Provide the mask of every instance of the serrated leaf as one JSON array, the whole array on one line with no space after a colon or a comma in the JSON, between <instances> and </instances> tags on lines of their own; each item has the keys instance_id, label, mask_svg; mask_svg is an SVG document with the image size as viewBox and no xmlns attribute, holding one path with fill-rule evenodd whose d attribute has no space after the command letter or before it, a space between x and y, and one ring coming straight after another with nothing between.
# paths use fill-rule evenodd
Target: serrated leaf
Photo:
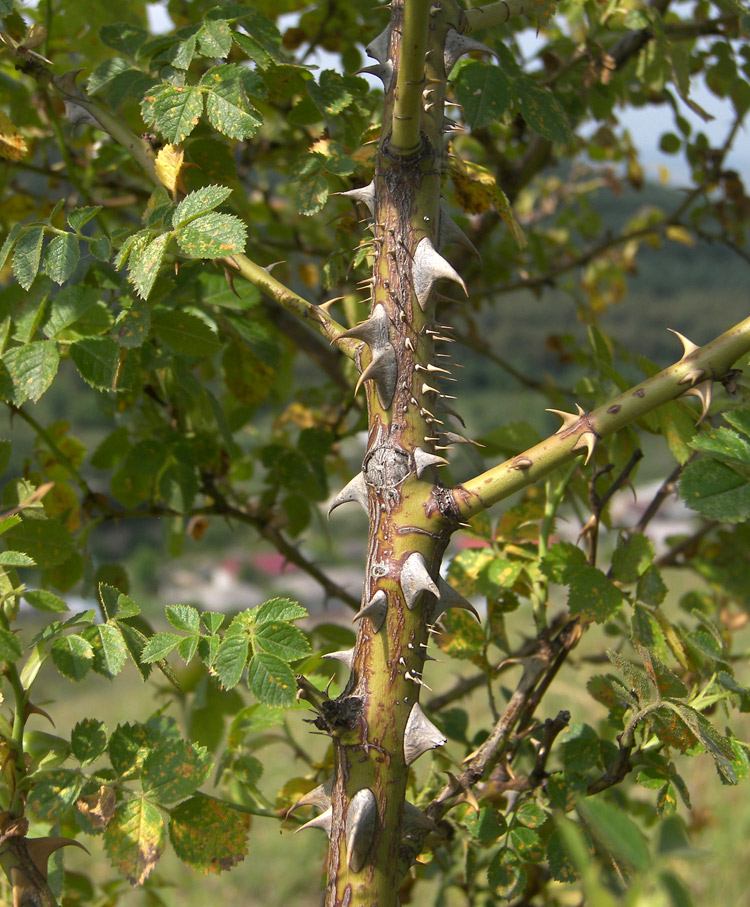
<instances>
[{"instance_id":1,"label":"serrated leaf","mask_svg":"<svg viewBox=\"0 0 750 907\"><path fill-rule=\"evenodd\" d=\"M189 744L181 740L173 740L150 753L144 761L141 776L141 781L144 793L150 794L152 799L162 805L171 805L192 795L200 785L206 781L212 769L212 760L206 749L200 746Z\"/></svg>"},{"instance_id":2,"label":"serrated leaf","mask_svg":"<svg viewBox=\"0 0 750 907\"><path fill-rule=\"evenodd\" d=\"M24 599L33 607L39 611L50 612L63 612L71 610L66 602L53 593L46 590L28 590L23 593Z\"/></svg>"},{"instance_id":3,"label":"serrated leaf","mask_svg":"<svg viewBox=\"0 0 750 907\"><path fill-rule=\"evenodd\" d=\"M14 223L9 232L6 236L0 249L0 270L3 269L23 229L19 223Z\"/></svg>"},{"instance_id":4,"label":"serrated leaf","mask_svg":"<svg viewBox=\"0 0 750 907\"><path fill-rule=\"evenodd\" d=\"M42 773L34 777L34 783L29 796L28 806L31 811L42 819L53 821L64 817L67 811L72 807L80 793L83 786L84 779L78 772L63 770L56 770Z\"/></svg>"},{"instance_id":5,"label":"serrated leaf","mask_svg":"<svg viewBox=\"0 0 750 907\"><path fill-rule=\"evenodd\" d=\"M152 317L153 330L160 339L175 351L184 355L195 356L211 356L220 349L221 345L216 333L200 318L188 312L180 311L162 311L155 313Z\"/></svg>"},{"instance_id":6,"label":"serrated leaf","mask_svg":"<svg viewBox=\"0 0 750 907\"><path fill-rule=\"evenodd\" d=\"M19 406L27 400L37 402L49 387L58 371L60 357L57 345L54 341L34 341L23 346L12 348L3 355L2 361L12 382L12 402Z\"/></svg>"},{"instance_id":7,"label":"serrated leaf","mask_svg":"<svg viewBox=\"0 0 750 907\"><path fill-rule=\"evenodd\" d=\"M495 855L488 868L488 882L490 887L498 896L509 899L524 889L526 882L526 872L519 858L511 849L503 848Z\"/></svg>"},{"instance_id":8,"label":"serrated leaf","mask_svg":"<svg viewBox=\"0 0 750 907\"><path fill-rule=\"evenodd\" d=\"M213 635L219 630L225 619L225 615L217 612L203 611L200 616L202 621L209 633Z\"/></svg>"},{"instance_id":9,"label":"serrated leaf","mask_svg":"<svg viewBox=\"0 0 750 907\"><path fill-rule=\"evenodd\" d=\"M165 832L164 823L159 810L144 797L137 797L118 805L104 833L104 847L112 862L120 873L133 884L143 884L160 858L165 848Z\"/></svg>"},{"instance_id":10,"label":"serrated leaf","mask_svg":"<svg viewBox=\"0 0 750 907\"><path fill-rule=\"evenodd\" d=\"M307 179L297 187L296 200L298 211L305 216L311 216L319 212L326 204L329 193L328 182L323 174L319 173L311 179Z\"/></svg>"},{"instance_id":11,"label":"serrated leaf","mask_svg":"<svg viewBox=\"0 0 750 907\"><path fill-rule=\"evenodd\" d=\"M188 633L198 633L200 628L200 616L198 610L191 605L168 605L166 609L166 617L170 624L177 629L182 630Z\"/></svg>"},{"instance_id":12,"label":"serrated leaf","mask_svg":"<svg viewBox=\"0 0 750 907\"><path fill-rule=\"evenodd\" d=\"M167 142L178 145L191 133L197 124L203 111L203 98L201 90L195 86L178 86L167 84L154 86L145 96L141 106L144 121L153 126L161 133Z\"/></svg>"},{"instance_id":13,"label":"serrated leaf","mask_svg":"<svg viewBox=\"0 0 750 907\"><path fill-rule=\"evenodd\" d=\"M189 222L180 228L177 234L177 242L183 252L191 257L213 259L244 252L247 232L245 225L241 220L233 215L211 212Z\"/></svg>"},{"instance_id":14,"label":"serrated leaf","mask_svg":"<svg viewBox=\"0 0 750 907\"><path fill-rule=\"evenodd\" d=\"M578 568L569 579L569 588L568 605L572 615L581 615L587 619L600 623L614 616L620 609L624 600L623 594L598 568L587 566Z\"/></svg>"},{"instance_id":15,"label":"serrated leaf","mask_svg":"<svg viewBox=\"0 0 750 907\"><path fill-rule=\"evenodd\" d=\"M728 522L742 522L750 518L750 480L747 475L738 471L726 463L714 459L693 461L685 467L679 483L681 497L690 508L710 518Z\"/></svg>"},{"instance_id":16,"label":"serrated leaf","mask_svg":"<svg viewBox=\"0 0 750 907\"><path fill-rule=\"evenodd\" d=\"M201 82L208 90L206 94L206 113L213 127L227 137L238 140L245 140L252 137L263 123L262 116L249 100L245 87L243 69L235 64L228 64L215 67L205 74Z\"/></svg>"},{"instance_id":17,"label":"serrated leaf","mask_svg":"<svg viewBox=\"0 0 750 907\"><path fill-rule=\"evenodd\" d=\"M228 55L232 45L232 34L228 21L220 20L206 20L197 35L199 51L202 55L208 57L223 58Z\"/></svg>"},{"instance_id":18,"label":"serrated leaf","mask_svg":"<svg viewBox=\"0 0 750 907\"><path fill-rule=\"evenodd\" d=\"M8 630L0 628L0 661L6 662L10 662L14 661L22 656L23 652L21 644L17 636Z\"/></svg>"},{"instance_id":19,"label":"serrated leaf","mask_svg":"<svg viewBox=\"0 0 750 907\"><path fill-rule=\"evenodd\" d=\"M173 227L178 228L198 216L213 210L224 202L233 193L230 188L218 185L208 185L192 192L183 199L172 214L172 221Z\"/></svg>"},{"instance_id":20,"label":"serrated leaf","mask_svg":"<svg viewBox=\"0 0 750 907\"><path fill-rule=\"evenodd\" d=\"M641 575L647 570L653 560L654 554L654 548L652 542L644 535L639 533L623 537L612 556L612 567L614 579L626 583L636 582Z\"/></svg>"},{"instance_id":21,"label":"serrated leaf","mask_svg":"<svg viewBox=\"0 0 750 907\"><path fill-rule=\"evenodd\" d=\"M71 733L71 748L76 759L83 765L89 764L97 759L107 750L108 734L104 723L96 719L86 718L77 723Z\"/></svg>"},{"instance_id":22,"label":"serrated leaf","mask_svg":"<svg viewBox=\"0 0 750 907\"><path fill-rule=\"evenodd\" d=\"M140 348L148 338L151 324L151 311L148 305L141 299L135 297L128 308L124 308L118 316L111 330L111 335L119 347L127 349Z\"/></svg>"},{"instance_id":23,"label":"serrated leaf","mask_svg":"<svg viewBox=\"0 0 750 907\"><path fill-rule=\"evenodd\" d=\"M215 672L224 688L228 690L236 686L241 678L245 668L249 651L249 639L247 633L243 631L228 631L220 645L213 666Z\"/></svg>"},{"instance_id":24,"label":"serrated leaf","mask_svg":"<svg viewBox=\"0 0 750 907\"><path fill-rule=\"evenodd\" d=\"M55 520L37 519L25 516L20 523L8 530L5 536L6 544L27 554L35 561L38 566L44 569L57 566L67 560L74 551L73 543L70 533L63 524Z\"/></svg>"},{"instance_id":25,"label":"serrated leaf","mask_svg":"<svg viewBox=\"0 0 750 907\"><path fill-rule=\"evenodd\" d=\"M38 272L41 260L42 247L44 235L44 226L38 225L31 227L16 241L12 269L17 281L25 290L29 290Z\"/></svg>"},{"instance_id":26,"label":"serrated leaf","mask_svg":"<svg viewBox=\"0 0 750 907\"><path fill-rule=\"evenodd\" d=\"M463 823L471 836L483 844L491 844L500 838L507 830L507 824L502 813L492 807L483 807L477 812L470 812L464 818Z\"/></svg>"},{"instance_id":27,"label":"serrated leaf","mask_svg":"<svg viewBox=\"0 0 750 907\"><path fill-rule=\"evenodd\" d=\"M122 372L123 358L126 354L124 349L113 340L106 337L89 337L72 343L69 349L70 356L82 378L93 388L103 391L116 391L122 389Z\"/></svg>"},{"instance_id":28,"label":"serrated leaf","mask_svg":"<svg viewBox=\"0 0 750 907\"><path fill-rule=\"evenodd\" d=\"M253 636L253 644L255 648L276 656L286 662L296 661L310 654L311 650L309 643L302 631L295 627L283 622L266 622L256 627Z\"/></svg>"},{"instance_id":29,"label":"serrated leaf","mask_svg":"<svg viewBox=\"0 0 750 907\"><path fill-rule=\"evenodd\" d=\"M332 117L336 116L352 103L353 96L347 87L344 77L333 70L324 70L320 76L319 82L310 81L307 89L316 105L323 114Z\"/></svg>"},{"instance_id":30,"label":"serrated leaf","mask_svg":"<svg viewBox=\"0 0 750 907\"><path fill-rule=\"evenodd\" d=\"M0 566L19 567L35 566L35 560L25 553L11 550L0 551Z\"/></svg>"},{"instance_id":31,"label":"serrated leaf","mask_svg":"<svg viewBox=\"0 0 750 907\"><path fill-rule=\"evenodd\" d=\"M0 111L0 158L16 162L23 159L29 152L29 147L26 140L5 112Z\"/></svg>"},{"instance_id":32,"label":"serrated leaf","mask_svg":"<svg viewBox=\"0 0 750 907\"><path fill-rule=\"evenodd\" d=\"M79 232L84 225L92 220L102 210L102 206L87 206L74 209L67 214L67 221L72 230Z\"/></svg>"},{"instance_id":33,"label":"serrated leaf","mask_svg":"<svg viewBox=\"0 0 750 907\"><path fill-rule=\"evenodd\" d=\"M82 680L90 670L94 655L93 646L84 638L76 633L56 638L51 647L51 657L55 666L62 675L76 682Z\"/></svg>"},{"instance_id":34,"label":"serrated leaf","mask_svg":"<svg viewBox=\"0 0 750 907\"><path fill-rule=\"evenodd\" d=\"M140 657L142 662L147 663L153 663L163 660L171 651L177 647L184 637L168 632L159 632L149 639L144 647Z\"/></svg>"},{"instance_id":35,"label":"serrated leaf","mask_svg":"<svg viewBox=\"0 0 750 907\"><path fill-rule=\"evenodd\" d=\"M179 190L183 188L182 177L183 162L185 153L182 147L167 143L157 153L155 164L156 175L160 181L174 197Z\"/></svg>"},{"instance_id":36,"label":"serrated leaf","mask_svg":"<svg viewBox=\"0 0 750 907\"><path fill-rule=\"evenodd\" d=\"M56 237L47 245L44 256L46 273L55 283L62 284L69 278L79 263L79 240L74 234L66 233Z\"/></svg>"},{"instance_id":37,"label":"serrated leaf","mask_svg":"<svg viewBox=\"0 0 750 907\"><path fill-rule=\"evenodd\" d=\"M136 252L135 247L131 248L128 269L128 278L135 287L137 292L143 299L147 299L152 289L172 234L167 233L157 237Z\"/></svg>"},{"instance_id":38,"label":"serrated leaf","mask_svg":"<svg viewBox=\"0 0 750 907\"><path fill-rule=\"evenodd\" d=\"M124 666L127 659L127 649L119 627L108 624L98 624L85 630L83 635L91 645L93 650L92 670L106 677L112 678L118 675Z\"/></svg>"},{"instance_id":39,"label":"serrated leaf","mask_svg":"<svg viewBox=\"0 0 750 907\"><path fill-rule=\"evenodd\" d=\"M569 120L561 104L552 91L537 84L534 80L527 77L521 77L514 81L514 99L519 111L529 126L541 136L552 142L566 143L572 139L572 132Z\"/></svg>"},{"instance_id":40,"label":"serrated leaf","mask_svg":"<svg viewBox=\"0 0 750 907\"><path fill-rule=\"evenodd\" d=\"M77 285L73 285L65 288L55 295L52 300L48 316L42 328L45 335L51 339L55 339L63 332L84 317L100 298L100 292L94 288Z\"/></svg>"},{"instance_id":41,"label":"serrated leaf","mask_svg":"<svg viewBox=\"0 0 750 907\"><path fill-rule=\"evenodd\" d=\"M471 60L464 63L458 71L455 81L456 96L463 110L465 120L472 129L485 127L496 121L509 109L512 97L512 83L500 67L480 61Z\"/></svg>"},{"instance_id":42,"label":"serrated leaf","mask_svg":"<svg viewBox=\"0 0 750 907\"><path fill-rule=\"evenodd\" d=\"M256 624L260 624L269 621L292 621L309 616L307 610L296 602L294 602L286 598L275 598L269 600L251 612L253 618Z\"/></svg>"},{"instance_id":43,"label":"serrated leaf","mask_svg":"<svg viewBox=\"0 0 750 907\"><path fill-rule=\"evenodd\" d=\"M263 652L259 652L252 657L248 665L247 681L250 689L259 701L265 704L273 706L294 705L296 692L296 682L294 673L284 661L274 655Z\"/></svg>"},{"instance_id":44,"label":"serrated leaf","mask_svg":"<svg viewBox=\"0 0 750 907\"><path fill-rule=\"evenodd\" d=\"M244 859L247 851L247 817L233 809L226 803L199 793L177 806L171 813L169 830L170 840L178 857L193 868L208 872L218 872L229 869Z\"/></svg>"}]
</instances>

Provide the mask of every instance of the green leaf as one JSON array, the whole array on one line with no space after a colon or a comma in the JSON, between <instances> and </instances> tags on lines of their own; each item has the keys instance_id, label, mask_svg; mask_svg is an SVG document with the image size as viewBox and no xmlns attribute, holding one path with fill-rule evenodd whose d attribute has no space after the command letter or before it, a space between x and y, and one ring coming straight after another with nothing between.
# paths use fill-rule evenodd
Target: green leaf
<instances>
[{"instance_id":1,"label":"green leaf","mask_svg":"<svg viewBox=\"0 0 750 907\"><path fill-rule=\"evenodd\" d=\"M247 679L249 688L260 702L273 706L294 705L296 692L296 682L294 673L281 659L271 654L260 652L253 656L249 661Z\"/></svg>"},{"instance_id":2,"label":"green leaf","mask_svg":"<svg viewBox=\"0 0 750 907\"><path fill-rule=\"evenodd\" d=\"M157 662L162 660L181 643L184 637L168 632L159 632L149 639L142 652L140 657L142 662L149 663Z\"/></svg>"},{"instance_id":3,"label":"green leaf","mask_svg":"<svg viewBox=\"0 0 750 907\"><path fill-rule=\"evenodd\" d=\"M177 242L183 252L191 257L213 259L244 252L247 233L246 227L241 220L233 215L211 212L189 222L181 228L177 234Z\"/></svg>"},{"instance_id":4,"label":"green leaf","mask_svg":"<svg viewBox=\"0 0 750 907\"><path fill-rule=\"evenodd\" d=\"M155 493L155 484L156 478L164 467L168 457L167 446L158 440L141 440L131 448L113 476L111 482L111 492L125 507L134 507L143 501L152 499Z\"/></svg>"},{"instance_id":5,"label":"green leaf","mask_svg":"<svg viewBox=\"0 0 750 907\"><path fill-rule=\"evenodd\" d=\"M131 251L128 269L128 278L134 286L137 292L143 299L147 299L152 289L172 234L166 233L154 239L136 253L135 248Z\"/></svg>"},{"instance_id":6,"label":"green leaf","mask_svg":"<svg viewBox=\"0 0 750 907\"><path fill-rule=\"evenodd\" d=\"M58 371L60 357L56 343L52 341L36 341L8 350L3 356L2 361L12 381L12 402L19 406L27 400L37 402L49 387Z\"/></svg>"},{"instance_id":7,"label":"green leaf","mask_svg":"<svg viewBox=\"0 0 750 907\"><path fill-rule=\"evenodd\" d=\"M529 126L541 136L552 142L566 143L572 139L572 132L568 118L557 97L548 89L541 87L532 78L520 77L514 81L515 102L522 116Z\"/></svg>"},{"instance_id":8,"label":"green leaf","mask_svg":"<svg viewBox=\"0 0 750 907\"><path fill-rule=\"evenodd\" d=\"M158 809L144 797L137 797L118 805L104 833L104 847L117 870L133 885L142 884L149 875L160 858L165 848L165 835L164 822Z\"/></svg>"},{"instance_id":9,"label":"green leaf","mask_svg":"<svg viewBox=\"0 0 750 907\"><path fill-rule=\"evenodd\" d=\"M166 141L175 144L180 144L193 130L197 124L203 111L203 98L201 90L195 86L176 86L168 84L154 86L146 95L141 106L144 121L153 126L161 133Z\"/></svg>"},{"instance_id":10,"label":"green leaf","mask_svg":"<svg viewBox=\"0 0 750 907\"><path fill-rule=\"evenodd\" d=\"M195 607L187 605L169 605L166 609L166 617L170 624L177 629L190 633L198 633L200 628L200 615Z\"/></svg>"},{"instance_id":11,"label":"green leaf","mask_svg":"<svg viewBox=\"0 0 750 907\"><path fill-rule=\"evenodd\" d=\"M307 179L298 186L296 194L296 201L299 212L305 216L311 216L319 212L325 205L327 201L329 193L328 183L324 175L319 173L311 179Z\"/></svg>"},{"instance_id":12,"label":"green leaf","mask_svg":"<svg viewBox=\"0 0 750 907\"><path fill-rule=\"evenodd\" d=\"M49 339L56 339L59 335L78 321L96 304L100 297L100 293L96 288L79 285L65 287L53 298L49 314L41 329Z\"/></svg>"},{"instance_id":13,"label":"green leaf","mask_svg":"<svg viewBox=\"0 0 750 907\"><path fill-rule=\"evenodd\" d=\"M103 391L114 391L121 390L123 382L122 368L125 351L112 339L105 337L89 337L72 343L69 349L70 356L82 378L93 388Z\"/></svg>"},{"instance_id":14,"label":"green leaf","mask_svg":"<svg viewBox=\"0 0 750 907\"><path fill-rule=\"evenodd\" d=\"M228 690L233 688L240 680L245 668L249 651L249 639L246 631L238 629L234 631L230 627L219 647L213 667L224 689Z\"/></svg>"},{"instance_id":15,"label":"green leaf","mask_svg":"<svg viewBox=\"0 0 750 907\"><path fill-rule=\"evenodd\" d=\"M285 598L275 598L269 600L251 612L256 624L260 624L269 621L292 621L309 616L307 610L297 603Z\"/></svg>"},{"instance_id":16,"label":"green leaf","mask_svg":"<svg viewBox=\"0 0 750 907\"><path fill-rule=\"evenodd\" d=\"M283 622L266 622L257 627L253 635L253 644L255 648L276 656L286 662L296 661L310 654L311 650L309 643L302 631L295 627Z\"/></svg>"},{"instance_id":17,"label":"green leaf","mask_svg":"<svg viewBox=\"0 0 750 907\"><path fill-rule=\"evenodd\" d=\"M132 57L136 56L138 51L149 38L149 33L144 29L130 23L119 22L105 25L99 30L99 36L105 45L115 50L126 54Z\"/></svg>"},{"instance_id":18,"label":"green leaf","mask_svg":"<svg viewBox=\"0 0 750 907\"><path fill-rule=\"evenodd\" d=\"M124 666L127 659L127 648L119 627L108 624L99 624L86 629L82 635L91 644L93 651L92 670L104 676L110 678L117 676Z\"/></svg>"},{"instance_id":19,"label":"green leaf","mask_svg":"<svg viewBox=\"0 0 750 907\"><path fill-rule=\"evenodd\" d=\"M192 745L180 740L173 740L155 750L146 757L142 768L141 781L144 793L150 794L152 799L162 805L174 804L192 795L200 785L206 781L212 769L212 762L207 750L203 747Z\"/></svg>"},{"instance_id":20,"label":"green leaf","mask_svg":"<svg viewBox=\"0 0 750 907\"><path fill-rule=\"evenodd\" d=\"M49 612L63 612L71 610L66 602L53 593L46 590L28 590L23 592L23 597L31 606L40 611Z\"/></svg>"},{"instance_id":21,"label":"green leaf","mask_svg":"<svg viewBox=\"0 0 750 907\"><path fill-rule=\"evenodd\" d=\"M225 615L217 612L211 612L208 611L200 613L201 621L205 626L210 634L215 635L225 620Z\"/></svg>"},{"instance_id":22,"label":"green leaf","mask_svg":"<svg viewBox=\"0 0 750 907\"><path fill-rule=\"evenodd\" d=\"M215 331L203 320L197 316L185 311L161 311L153 314L153 330L160 339L175 351L184 355L205 357L213 355L222 347Z\"/></svg>"},{"instance_id":23,"label":"green leaf","mask_svg":"<svg viewBox=\"0 0 750 907\"><path fill-rule=\"evenodd\" d=\"M26 516L22 521L7 532L5 538L7 544L29 555L39 567L48 568L57 566L67 560L74 551L72 539L68 530L63 524L55 520L39 519Z\"/></svg>"},{"instance_id":24,"label":"green leaf","mask_svg":"<svg viewBox=\"0 0 750 907\"><path fill-rule=\"evenodd\" d=\"M205 57L223 58L228 55L232 45L232 33L228 22L224 20L206 20L197 35L200 53Z\"/></svg>"},{"instance_id":25,"label":"green leaf","mask_svg":"<svg viewBox=\"0 0 750 907\"><path fill-rule=\"evenodd\" d=\"M107 750L108 734L104 723L96 719L86 718L76 724L71 734L71 748L76 759L83 765L91 763L97 759Z\"/></svg>"},{"instance_id":26,"label":"green leaf","mask_svg":"<svg viewBox=\"0 0 750 907\"><path fill-rule=\"evenodd\" d=\"M35 561L25 553L11 550L0 551L0 566L18 567L35 566Z\"/></svg>"},{"instance_id":27,"label":"green leaf","mask_svg":"<svg viewBox=\"0 0 750 907\"><path fill-rule=\"evenodd\" d=\"M263 123L262 116L249 100L243 80L245 76L243 69L236 64L227 64L210 69L201 80L201 85L208 89L206 96L206 112L209 120L216 130L230 138L242 141L252 137Z\"/></svg>"},{"instance_id":28,"label":"green leaf","mask_svg":"<svg viewBox=\"0 0 750 907\"><path fill-rule=\"evenodd\" d=\"M51 821L63 818L76 801L82 790L84 779L78 772L66 770L55 770L35 775L33 786L29 795L28 808L40 818Z\"/></svg>"},{"instance_id":29,"label":"green leaf","mask_svg":"<svg viewBox=\"0 0 750 907\"><path fill-rule=\"evenodd\" d=\"M5 264L9 257L23 228L19 223L14 223L0 248L0 271L4 268Z\"/></svg>"},{"instance_id":30,"label":"green leaf","mask_svg":"<svg viewBox=\"0 0 750 907\"><path fill-rule=\"evenodd\" d=\"M492 807L482 807L478 813L472 812L468 813L464 819L464 825L471 836L483 844L488 845L493 843L507 832L507 824L502 813Z\"/></svg>"},{"instance_id":31,"label":"green leaf","mask_svg":"<svg viewBox=\"0 0 750 907\"><path fill-rule=\"evenodd\" d=\"M348 89L344 77L333 70L324 70L320 75L319 82L310 81L307 86L311 97L321 112L329 117L335 117L353 102L353 95Z\"/></svg>"},{"instance_id":32,"label":"green leaf","mask_svg":"<svg viewBox=\"0 0 750 907\"><path fill-rule=\"evenodd\" d=\"M563 762L566 772L572 772L582 774L598 765L600 754L600 743L598 735L588 724L576 724L571 726L565 736L562 747Z\"/></svg>"},{"instance_id":33,"label":"green leaf","mask_svg":"<svg viewBox=\"0 0 750 907\"><path fill-rule=\"evenodd\" d=\"M45 251L45 271L50 278L60 285L69 278L79 263L79 240L74 234L66 233L55 237L48 245Z\"/></svg>"},{"instance_id":34,"label":"green leaf","mask_svg":"<svg viewBox=\"0 0 750 907\"><path fill-rule=\"evenodd\" d=\"M0 661L7 662L5 663L14 661L22 656L23 652L21 644L17 636L8 630L0 628Z\"/></svg>"},{"instance_id":35,"label":"green leaf","mask_svg":"<svg viewBox=\"0 0 750 907\"><path fill-rule=\"evenodd\" d=\"M614 579L626 583L636 582L652 563L654 555L653 543L644 535L639 533L623 537L613 554L612 565Z\"/></svg>"},{"instance_id":36,"label":"green leaf","mask_svg":"<svg viewBox=\"0 0 750 907\"><path fill-rule=\"evenodd\" d=\"M172 223L174 228L178 228L196 217L212 210L224 202L233 192L230 188L218 185L209 185L190 193L182 200L172 214Z\"/></svg>"},{"instance_id":37,"label":"green leaf","mask_svg":"<svg viewBox=\"0 0 750 907\"><path fill-rule=\"evenodd\" d=\"M134 298L128 308L123 309L118 316L111 330L111 335L119 346L126 349L134 349L142 346L148 337L151 324L151 311L147 304L139 298Z\"/></svg>"},{"instance_id":38,"label":"green leaf","mask_svg":"<svg viewBox=\"0 0 750 907\"><path fill-rule=\"evenodd\" d=\"M94 652L90 643L82 636L75 634L71 634L57 638L51 646L51 656L54 664L62 675L77 682L81 680L87 675L94 657Z\"/></svg>"},{"instance_id":39,"label":"green leaf","mask_svg":"<svg viewBox=\"0 0 750 907\"><path fill-rule=\"evenodd\" d=\"M727 464L717 460L698 460L689 464L685 469L680 480L680 495L689 507L710 518L728 522L742 522L750 518L750 481L747 475L739 472Z\"/></svg>"},{"instance_id":40,"label":"green leaf","mask_svg":"<svg viewBox=\"0 0 750 907\"><path fill-rule=\"evenodd\" d=\"M623 594L598 568L586 566L577 569L570 579L570 589L568 599L568 605L572 615L580 615L588 619L600 623L614 616L620 609L624 600Z\"/></svg>"},{"instance_id":41,"label":"green leaf","mask_svg":"<svg viewBox=\"0 0 750 907\"><path fill-rule=\"evenodd\" d=\"M177 856L193 868L208 872L227 870L241 861L247 852L247 840L248 818L230 807L227 803L199 793L171 811L169 830L170 839Z\"/></svg>"},{"instance_id":42,"label":"green leaf","mask_svg":"<svg viewBox=\"0 0 750 907\"><path fill-rule=\"evenodd\" d=\"M512 97L512 84L501 68L480 61L470 60L463 64L457 74L455 84L457 100L461 105L467 123L472 129L485 127L496 121L509 109Z\"/></svg>"},{"instance_id":43,"label":"green leaf","mask_svg":"<svg viewBox=\"0 0 750 907\"><path fill-rule=\"evenodd\" d=\"M67 214L67 221L72 230L79 233L83 226L97 216L100 211L103 210L102 206L88 206L74 209Z\"/></svg>"},{"instance_id":44,"label":"green leaf","mask_svg":"<svg viewBox=\"0 0 750 907\"><path fill-rule=\"evenodd\" d=\"M590 798L578 801L577 810L587 827L598 841L617 858L621 859L636 870L644 873L649 869L650 861L647 845L641 832L624 810L610 805L597 798Z\"/></svg>"},{"instance_id":45,"label":"green leaf","mask_svg":"<svg viewBox=\"0 0 750 907\"><path fill-rule=\"evenodd\" d=\"M526 884L526 871L518 856L508 848L499 850L492 860L488 868L488 880L490 887L498 896L509 899L523 890Z\"/></svg>"},{"instance_id":46,"label":"green leaf","mask_svg":"<svg viewBox=\"0 0 750 907\"><path fill-rule=\"evenodd\" d=\"M40 266L44 233L44 226L31 226L16 242L12 269L17 281L25 290L29 290L38 272Z\"/></svg>"}]
</instances>

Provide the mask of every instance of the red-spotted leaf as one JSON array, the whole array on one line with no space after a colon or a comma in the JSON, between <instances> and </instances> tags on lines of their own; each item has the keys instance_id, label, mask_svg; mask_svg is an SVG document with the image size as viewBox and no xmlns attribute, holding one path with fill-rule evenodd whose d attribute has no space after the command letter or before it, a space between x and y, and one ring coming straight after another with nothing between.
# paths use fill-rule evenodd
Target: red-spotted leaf
<instances>
[{"instance_id":1,"label":"red-spotted leaf","mask_svg":"<svg viewBox=\"0 0 750 907\"><path fill-rule=\"evenodd\" d=\"M195 869L210 872L218 872L229 869L243 860L247 852L248 817L231 808L227 803L198 793L172 810L169 827L170 840L178 857Z\"/></svg>"}]
</instances>

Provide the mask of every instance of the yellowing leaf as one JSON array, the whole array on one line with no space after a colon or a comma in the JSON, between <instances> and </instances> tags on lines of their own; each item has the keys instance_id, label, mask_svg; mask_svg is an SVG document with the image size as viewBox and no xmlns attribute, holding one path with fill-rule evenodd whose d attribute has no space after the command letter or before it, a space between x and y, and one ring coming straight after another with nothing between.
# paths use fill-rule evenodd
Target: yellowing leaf
<instances>
[{"instance_id":1,"label":"yellowing leaf","mask_svg":"<svg viewBox=\"0 0 750 907\"><path fill-rule=\"evenodd\" d=\"M681 226L677 225L671 225L666 228L666 235L671 240L692 247L695 243L694 237L692 235L688 230Z\"/></svg>"},{"instance_id":2,"label":"yellowing leaf","mask_svg":"<svg viewBox=\"0 0 750 907\"><path fill-rule=\"evenodd\" d=\"M179 146L167 143L157 154L155 165L156 174L160 181L174 196L179 192L186 192L181 176L181 172L183 168L184 149Z\"/></svg>"},{"instance_id":3,"label":"yellowing leaf","mask_svg":"<svg viewBox=\"0 0 750 907\"><path fill-rule=\"evenodd\" d=\"M26 140L18 131L14 124L6 114L0 111L0 157L13 161L18 161L25 157L29 153L29 149Z\"/></svg>"},{"instance_id":4,"label":"yellowing leaf","mask_svg":"<svg viewBox=\"0 0 750 907\"><path fill-rule=\"evenodd\" d=\"M508 198L499 186L493 174L486 168L473 162L456 159L451 174L457 201L465 213L478 214L494 208L501 217L513 236L519 248L524 248L527 243L526 236L514 216Z\"/></svg>"}]
</instances>

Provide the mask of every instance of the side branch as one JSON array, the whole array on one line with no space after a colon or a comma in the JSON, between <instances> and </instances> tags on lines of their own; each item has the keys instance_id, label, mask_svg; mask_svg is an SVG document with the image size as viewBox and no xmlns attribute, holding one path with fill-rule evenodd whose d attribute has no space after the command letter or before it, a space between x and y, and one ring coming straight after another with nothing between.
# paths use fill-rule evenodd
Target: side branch
<instances>
[{"instance_id":1,"label":"side branch","mask_svg":"<svg viewBox=\"0 0 750 907\"><path fill-rule=\"evenodd\" d=\"M678 362L589 413L581 411L578 417L565 414L562 429L537 445L454 488L452 492L457 512L463 520L467 520L526 486L534 483L556 468L567 462L583 450L589 458L597 441L612 434L667 402L692 389L698 384L720 379L741 356L750 352L750 317L738 324L710 343L687 354Z\"/></svg>"}]
</instances>

